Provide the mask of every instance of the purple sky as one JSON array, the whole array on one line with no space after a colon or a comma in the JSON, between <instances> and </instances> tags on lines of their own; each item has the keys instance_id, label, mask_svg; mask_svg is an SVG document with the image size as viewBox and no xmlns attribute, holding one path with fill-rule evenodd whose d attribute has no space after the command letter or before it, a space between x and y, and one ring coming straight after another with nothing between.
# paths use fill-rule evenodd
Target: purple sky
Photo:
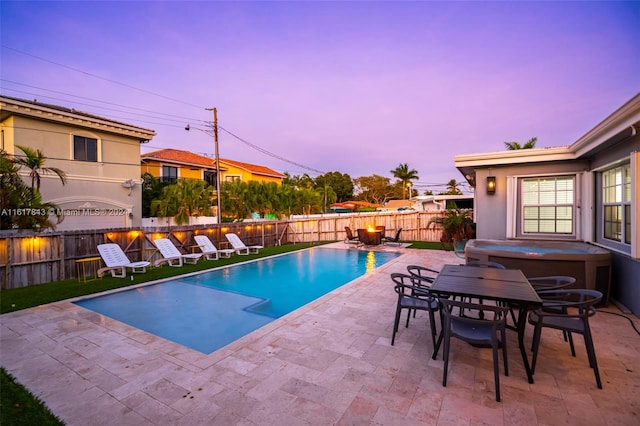
<instances>
[{"instance_id":1,"label":"purple sky","mask_svg":"<svg viewBox=\"0 0 640 426\"><path fill-rule=\"evenodd\" d=\"M1 94L67 106L153 129L158 134L142 151L169 147L213 154L212 138L199 131L184 132L184 126L201 127L213 117L206 107L217 106L219 125L261 149L316 170L346 172L352 177L375 174L392 177L390 171L403 162L420 173L416 189L440 189L426 185L446 183L449 179L464 180L453 164L453 155L504 150L504 141L524 142L537 135L539 147L569 145L640 91L640 2L94 2L13 2L1 1ZM225 132L220 132L220 157L264 165L293 174L318 174L259 152Z\"/></svg>"}]
</instances>

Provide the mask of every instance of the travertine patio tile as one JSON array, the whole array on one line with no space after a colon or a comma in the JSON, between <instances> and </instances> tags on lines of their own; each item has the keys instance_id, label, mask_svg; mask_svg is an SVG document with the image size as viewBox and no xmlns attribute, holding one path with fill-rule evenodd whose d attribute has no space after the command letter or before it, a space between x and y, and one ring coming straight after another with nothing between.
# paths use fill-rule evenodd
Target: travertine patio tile
<instances>
[{"instance_id":1,"label":"travertine patio tile","mask_svg":"<svg viewBox=\"0 0 640 426\"><path fill-rule=\"evenodd\" d=\"M557 425L631 425L640 424L640 339L624 317L599 313L591 321L604 390L597 389L581 338L576 338L576 358L572 357L561 333L544 329L534 384L527 383L514 332L507 332L510 376L500 375L503 403L495 402L491 351L472 348L456 339L452 342L448 386L442 387L442 352L435 361L431 359L432 346L427 316L423 312L412 318L408 329L402 323L393 347L390 342L396 299L388 273L405 271L408 264L422 264L439 269L443 263L460 263L453 253L405 250L402 257L213 353L206 355L147 333L65 301L0 316L0 362L69 425L269 425L457 425ZM525 343L530 344L532 331L528 327ZM619 312L611 304L605 310Z\"/></svg>"}]
</instances>

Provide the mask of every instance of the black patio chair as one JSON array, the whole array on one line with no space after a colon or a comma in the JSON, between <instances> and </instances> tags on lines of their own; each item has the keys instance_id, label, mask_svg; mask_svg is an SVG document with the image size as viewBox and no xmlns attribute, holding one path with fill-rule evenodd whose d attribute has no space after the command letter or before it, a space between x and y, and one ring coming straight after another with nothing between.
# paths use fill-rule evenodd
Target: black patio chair
<instances>
[{"instance_id":1,"label":"black patio chair","mask_svg":"<svg viewBox=\"0 0 640 426\"><path fill-rule=\"evenodd\" d=\"M345 230L347 237L345 241L343 242L347 243L358 244L360 243L358 236L354 235L350 227L346 226L345 225Z\"/></svg>"},{"instance_id":2,"label":"black patio chair","mask_svg":"<svg viewBox=\"0 0 640 426\"><path fill-rule=\"evenodd\" d=\"M382 243L384 244L397 245L401 245L400 236L403 229L404 228L399 228L396 232L395 236L393 237L387 237L385 234L382 238Z\"/></svg>"},{"instance_id":3,"label":"black patio chair","mask_svg":"<svg viewBox=\"0 0 640 426\"><path fill-rule=\"evenodd\" d=\"M499 361L498 349L501 344L505 376L508 376L508 363L506 343L506 313L509 308L493 305L480 304L444 299L440 299L444 316L442 339L444 343L443 354L444 363L443 378L443 386L446 387L449 361L450 343L451 336L474 345L490 345L493 353L493 361L496 401L500 402ZM457 308L462 311L483 313L490 318L484 319L453 315L453 308Z\"/></svg>"},{"instance_id":4,"label":"black patio chair","mask_svg":"<svg viewBox=\"0 0 640 426\"><path fill-rule=\"evenodd\" d=\"M439 301L435 296L430 293L429 287L419 284L420 280L408 274L396 273L392 273L391 278L394 284L394 289L398 296L391 345L395 344L395 337L398 330L402 309L407 309L407 317L405 327L408 328L412 310L422 310L428 312L433 346L434 350L431 357L435 360L437 353L437 334L435 322L435 313L440 311L441 321L442 324L442 315Z\"/></svg>"},{"instance_id":5,"label":"black patio chair","mask_svg":"<svg viewBox=\"0 0 640 426\"><path fill-rule=\"evenodd\" d=\"M572 356L576 357L572 334L581 334L584 338L589 364L593 368L598 389L602 388L593 341L589 324L589 318L597 313L595 306L602 298L602 293L596 290L580 289L558 289L541 291L539 293L543 301L543 306L530 313L528 321L534 326L533 343L533 354L531 366L532 373L535 373L537 358L540 344L542 328L546 327L566 332L570 345Z\"/></svg>"}]
</instances>

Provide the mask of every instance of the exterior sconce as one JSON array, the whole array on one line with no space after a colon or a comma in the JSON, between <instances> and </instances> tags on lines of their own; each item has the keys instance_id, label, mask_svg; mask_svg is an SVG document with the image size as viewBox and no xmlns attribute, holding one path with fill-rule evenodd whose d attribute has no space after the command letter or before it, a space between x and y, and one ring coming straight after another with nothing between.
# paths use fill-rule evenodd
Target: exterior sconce
<instances>
[{"instance_id":1,"label":"exterior sconce","mask_svg":"<svg viewBox=\"0 0 640 426\"><path fill-rule=\"evenodd\" d=\"M494 176L490 176L488 177L487 178L487 194L491 194L491 195L495 194L496 186L496 177Z\"/></svg>"}]
</instances>

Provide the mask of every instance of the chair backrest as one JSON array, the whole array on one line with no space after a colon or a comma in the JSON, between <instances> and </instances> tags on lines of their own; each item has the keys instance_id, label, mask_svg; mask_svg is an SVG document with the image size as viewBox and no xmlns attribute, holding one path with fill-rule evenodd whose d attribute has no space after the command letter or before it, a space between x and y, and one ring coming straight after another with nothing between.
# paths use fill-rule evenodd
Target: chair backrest
<instances>
[{"instance_id":1,"label":"chair backrest","mask_svg":"<svg viewBox=\"0 0 640 426\"><path fill-rule=\"evenodd\" d=\"M357 232L358 238L362 243L367 244L369 243L369 236L366 229L357 229Z\"/></svg>"},{"instance_id":2,"label":"chair backrest","mask_svg":"<svg viewBox=\"0 0 640 426\"><path fill-rule=\"evenodd\" d=\"M415 277L421 280L427 281L432 283L440 272L420 265L408 265L407 270L411 276Z\"/></svg>"},{"instance_id":3,"label":"chair backrest","mask_svg":"<svg viewBox=\"0 0 640 426\"><path fill-rule=\"evenodd\" d=\"M97 246L99 253L105 263L106 267L112 267L128 265L131 262L122 249L118 244L112 243L102 244Z\"/></svg>"},{"instance_id":4,"label":"chair backrest","mask_svg":"<svg viewBox=\"0 0 640 426\"><path fill-rule=\"evenodd\" d=\"M391 278L394 284L394 290L400 295L406 297L410 297L422 299L428 298L430 300L435 298L431 292L430 294L430 288L426 283L431 283L428 281L424 282L419 278L408 274L400 273L391 273Z\"/></svg>"},{"instance_id":5,"label":"chair backrest","mask_svg":"<svg viewBox=\"0 0 640 426\"><path fill-rule=\"evenodd\" d=\"M380 232L382 236L384 236L386 231L386 227L381 225L377 226L375 226L375 230L378 232Z\"/></svg>"},{"instance_id":6,"label":"chair backrest","mask_svg":"<svg viewBox=\"0 0 640 426\"><path fill-rule=\"evenodd\" d=\"M601 301L603 294L597 290L583 289L557 289L553 290L544 290L538 293L543 300L543 307L535 311L538 315L575 317L580 317L585 318L596 314L596 308L593 306ZM559 310L548 311L548 308L563 308L562 314ZM576 308L578 312L568 310L568 308Z\"/></svg>"},{"instance_id":7,"label":"chair backrest","mask_svg":"<svg viewBox=\"0 0 640 426\"><path fill-rule=\"evenodd\" d=\"M483 267L488 268L505 269L507 268L503 265L499 263L491 261L485 261L475 260L477 261L473 261L467 262L465 266Z\"/></svg>"},{"instance_id":8,"label":"chair backrest","mask_svg":"<svg viewBox=\"0 0 640 426\"><path fill-rule=\"evenodd\" d=\"M353 233L350 227L346 226L345 227L345 231L349 240L352 240L356 238L353 234Z\"/></svg>"},{"instance_id":9,"label":"chair backrest","mask_svg":"<svg viewBox=\"0 0 640 426\"><path fill-rule=\"evenodd\" d=\"M168 239L165 238L161 239L157 239L153 242L161 253L164 258L170 258L181 257L182 255L175 245Z\"/></svg>"},{"instance_id":10,"label":"chair backrest","mask_svg":"<svg viewBox=\"0 0 640 426\"><path fill-rule=\"evenodd\" d=\"M215 246L207 236L203 235L195 235L194 239L197 245L200 246L202 252L207 253L213 253L217 251L217 249Z\"/></svg>"},{"instance_id":11,"label":"chair backrest","mask_svg":"<svg viewBox=\"0 0 640 426\"><path fill-rule=\"evenodd\" d=\"M243 249L247 248L247 247L236 234L232 233L228 233L230 234L225 234L226 237L234 249Z\"/></svg>"},{"instance_id":12,"label":"chair backrest","mask_svg":"<svg viewBox=\"0 0 640 426\"><path fill-rule=\"evenodd\" d=\"M443 311L445 315L445 320L449 323L456 322L474 325L475 324L483 324L492 323L494 327L502 326L506 325L506 313L510 309L505 306L492 305L486 304L468 302L457 300L447 299L441 298L440 301L443 306ZM461 312L465 312L464 316L454 314L454 308L458 308ZM493 315L487 315L487 313L493 313ZM482 317L478 314L482 312Z\"/></svg>"},{"instance_id":13,"label":"chair backrest","mask_svg":"<svg viewBox=\"0 0 640 426\"><path fill-rule=\"evenodd\" d=\"M570 286L576 282L576 280L574 277L566 276L546 276L542 277L533 277L527 278L530 283L536 292L555 289L565 288Z\"/></svg>"},{"instance_id":14,"label":"chair backrest","mask_svg":"<svg viewBox=\"0 0 640 426\"><path fill-rule=\"evenodd\" d=\"M400 235L403 229L404 228L399 228L396 232L395 236L392 240L398 242L400 239Z\"/></svg>"}]
</instances>

